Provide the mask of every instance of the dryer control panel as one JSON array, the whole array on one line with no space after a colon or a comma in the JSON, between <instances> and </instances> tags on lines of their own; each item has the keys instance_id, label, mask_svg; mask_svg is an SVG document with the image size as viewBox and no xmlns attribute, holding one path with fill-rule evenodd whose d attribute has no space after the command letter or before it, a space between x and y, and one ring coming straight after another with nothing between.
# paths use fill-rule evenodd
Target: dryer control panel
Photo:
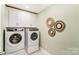
<instances>
[{"instance_id":1,"label":"dryer control panel","mask_svg":"<svg viewBox=\"0 0 79 59\"><path fill-rule=\"evenodd\" d=\"M29 28L29 31L38 31L38 28Z\"/></svg>"},{"instance_id":2,"label":"dryer control panel","mask_svg":"<svg viewBox=\"0 0 79 59\"><path fill-rule=\"evenodd\" d=\"M18 28L12 27L7 27L6 30L9 31L23 31L23 28L19 28L18 26Z\"/></svg>"}]
</instances>

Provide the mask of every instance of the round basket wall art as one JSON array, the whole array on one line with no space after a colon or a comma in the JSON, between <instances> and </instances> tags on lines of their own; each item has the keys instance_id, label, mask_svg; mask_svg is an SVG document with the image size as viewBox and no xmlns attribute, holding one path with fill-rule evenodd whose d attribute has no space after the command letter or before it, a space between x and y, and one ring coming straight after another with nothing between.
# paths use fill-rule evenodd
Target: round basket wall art
<instances>
[{"instance_id":1,"label":"round basket wall art","mask_svg":"<svg viewBox=\"0 0 79 59\"><path fill-rule=\"evenodd\" d=\"M48 35L51 37L54 37L56 34L56 32L62 32L65 28L66 25L65 25L64 21L60 20L55 21L53 18L49 17L46 21L46 24L49 29L48 31Z\"/></svg>"},{"instance_id":2,"label":"round basket wall art","mask_svg":"<svg viewBox=\"0 0 79 59\"><path fill-rule=\"evenodd\" d=\"M53 18L49 17L46 22L48 28L52 28L54 26L55 22Z\"/></svg>"},{"instance_id":3,"label":"round basket wall art","mask_svg":"<svg viewBox=\"0 0 79 59\"><path fill-rule=\"evenodd\" d=\"M54 28L50 28L48 31L49 36L54 37L56 33L56 30Z\"/></svg>"},{"instance_id":4,"label":"round basket wall art","mask_svg":"<svg viewBox=\"0 0 79 59\"><path fill-rule=\"evenodd\" d=\"M62 32L65 28L65 23L63 21L59 20L57 21L56 21L54 26L56 31L58 32Z\"/></svg>"}]
</instances>

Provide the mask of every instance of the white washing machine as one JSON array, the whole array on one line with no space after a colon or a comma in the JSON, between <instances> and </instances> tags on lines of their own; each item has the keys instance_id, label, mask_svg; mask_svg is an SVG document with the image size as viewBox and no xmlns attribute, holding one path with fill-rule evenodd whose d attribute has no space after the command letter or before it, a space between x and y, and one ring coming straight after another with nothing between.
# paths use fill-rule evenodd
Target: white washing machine
<instances>
[{"instance_id":1,"label":"white washing machine","mask_svg":"<svg viewBox=\"0 0 79 59\"><path fill-rule=\"evenodd\" d=\"M22 28L17 28L7 27L5 31L5 50L6 54L13 53L20 50L24 48L24 39L25 41L24 33L24 29Z\"/></svg>"},{"instance_id":2,"label":"white washing machine","mask_svg":"<svg viewBox=\"0 0 79 59\"><path fill-rule=\"evenodd\" d=\"M25 31L25 35L26 39L25 44L25 48L28 54L30 54L38 50L39 50L39 30L36 28L26 28Z\"/></svg>"}]
</instances>

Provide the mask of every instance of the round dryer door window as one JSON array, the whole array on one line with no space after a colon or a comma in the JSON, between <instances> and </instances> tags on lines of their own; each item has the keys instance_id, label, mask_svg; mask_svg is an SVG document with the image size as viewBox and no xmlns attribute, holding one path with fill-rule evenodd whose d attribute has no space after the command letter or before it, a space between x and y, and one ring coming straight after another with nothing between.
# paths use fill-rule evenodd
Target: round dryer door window
<instances>
[{"instance_id":1,"label":"round dryer door window","mask_svg":"<svg viewBox=\"0 0 79 59\"><path fill-rule=\"evenodd\" d=\"M16 33L12 35L11 35L9 39L10 43L13 44L17 44L22 40L22 36L20 34Z\"/></svg>"},{"instance_id":2,"label":"round dryer door window","mask_svg":"<svg viewBox=\"0 0 79 59\"><path fill-rule=\"evenodd\" d=\"M34 32L34 33L31 34L31 38L32 40L36 40L38 38L38 34Z\"/></svg>"}]
</instances>

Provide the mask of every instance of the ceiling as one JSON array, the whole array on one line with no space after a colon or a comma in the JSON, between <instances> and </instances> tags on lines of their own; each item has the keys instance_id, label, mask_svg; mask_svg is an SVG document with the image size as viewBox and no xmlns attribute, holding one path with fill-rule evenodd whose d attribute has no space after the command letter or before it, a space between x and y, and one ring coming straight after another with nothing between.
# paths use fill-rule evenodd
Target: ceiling
<instances>
[{"instance_id":1,"label":"ceiling","mask_svg":"<svg viewBox=\"0 0 79 59\"><path fill-rule=\"evenodd\" d=\"M52 4L8 4L11 6L19 8L33 12L38 13L45 9L46 8Z\"/></svg>"}]
</instances>

